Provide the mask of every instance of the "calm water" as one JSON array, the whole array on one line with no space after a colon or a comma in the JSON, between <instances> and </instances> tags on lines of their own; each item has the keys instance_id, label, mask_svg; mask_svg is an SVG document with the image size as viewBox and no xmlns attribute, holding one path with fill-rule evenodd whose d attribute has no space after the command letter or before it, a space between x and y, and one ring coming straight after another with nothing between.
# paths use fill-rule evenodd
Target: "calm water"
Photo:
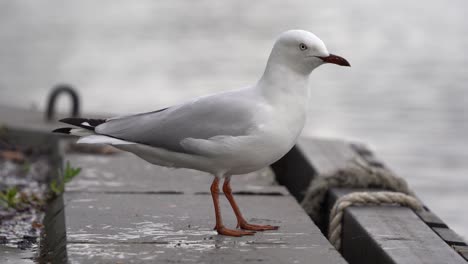
<instances>
[{"instance_id":1,"label":"calm water","mask_svg":"<svg viewBox=\"0 0 468 264\"><path fill-rule=\"evenodd\" d=\"M392 168L405 177L423 200L458 232L468 238L468 119L468 19L468 5L465 0L413 1L400 0L388 1L365 0L351 1L287 1L274 0L267 5L254 1L238 1L229 4L212 1L69 1L17 1L0 0L0 103L43 109L46 94L51 86L59 82L67 82L78 86L83 99L85 112L109 112L118 114L154 110L192 97L247 85L255 82L262 72L274 38L282 31L293 28L309 29L323 39L331 52L344 56L352 63L352 69L325 65L312 74L313 97L305 135L347 138L369 143Z\"/></svg>"}]
</instances>

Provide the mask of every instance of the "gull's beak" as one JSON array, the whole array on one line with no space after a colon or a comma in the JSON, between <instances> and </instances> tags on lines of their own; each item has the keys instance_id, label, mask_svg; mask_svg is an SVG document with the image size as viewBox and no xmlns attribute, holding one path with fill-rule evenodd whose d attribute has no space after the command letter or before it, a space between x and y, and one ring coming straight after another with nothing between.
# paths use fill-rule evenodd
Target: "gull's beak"
<instances>
[{"instance_id":1,"label":"gull's beak","mask_svg":"<svg viewBox=\"0 0 468 264\"><path fill-rule=\"evenodd\" d=\"M333 54L329 54L329 56L325 57L319 57L323 62L327 63L331 63L336 64L342 66L346 66L350 67L350 66L349 62L345 59L339 56Z\"/></svg>"}]
</instances>

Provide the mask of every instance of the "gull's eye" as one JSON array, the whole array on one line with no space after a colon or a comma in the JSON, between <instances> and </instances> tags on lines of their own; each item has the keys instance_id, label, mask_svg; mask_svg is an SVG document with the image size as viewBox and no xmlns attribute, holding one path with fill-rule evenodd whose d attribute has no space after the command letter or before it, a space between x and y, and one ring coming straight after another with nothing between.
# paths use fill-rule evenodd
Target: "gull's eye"
<instances>
[{"instance_id":1,"label":"gull's eye","mask_svg":"<svg viewBox=\"0 0 468 264\"><path fill-rule=\"evenodd\" d=\"M308 48L305 44L301 43L299 46L300 50L302 50L303 51L308 49Z\"/></svg>"}]
</instances>

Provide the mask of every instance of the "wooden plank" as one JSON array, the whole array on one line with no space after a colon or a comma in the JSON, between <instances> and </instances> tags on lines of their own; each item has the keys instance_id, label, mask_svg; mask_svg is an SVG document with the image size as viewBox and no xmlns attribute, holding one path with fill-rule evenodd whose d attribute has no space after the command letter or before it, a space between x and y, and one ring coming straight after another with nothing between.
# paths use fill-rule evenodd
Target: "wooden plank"
<instances>
[{"instance_id":1,"label":"wooden plank","mask_svg":"<svg viewBox=\"0 0 468 264\"><path fill-rule=\"evenodd\" d=\"M310 162L307 158L297 146L296 146L278 161L271 165L275 175L276 181L281 185L285 186L288 190L298 201L302 201L304 197L305 192L309 186L310 182L316 173Z\"/></svg>"},{"instance_id":2,"label":"wooden plank","mask_svg":"<svg viewBox=\"0 0 468 264\"><path fill-rule=\"evenodd\" d=\"M362 144L350 143L349 145L352 150L353 150L371 166L383 168L384 167L384 163L374 155L373 154L366 146Z\"/></svg>"},{"instance_id":3,"label":"wooden plank","mask_svg":"<svg viewBox=\"0 0 468 264\"><path fill-rule=\"evenodd\" d=\"M63 197L64 196L60 195L48 204L46 209L44 221L44 229L46 235L42 238L41 243L41 251L40 262L43 261L44 263L48 262L57 263L66 263L67 259L66 244L66 233L65 218Z\"/></svg>"},{"instance_id":4,"label":"wooden plank","mask_svg":"<svg viewBox=\"0 0 468 264\"><path fill-rule=\"evenodd\" d=\"M250 222L257 223L280 225L280 230L259 232L252 236L236 238L217 235L213 229L214 221L211 195L195 195L189 194L173 195L137 193L133 194L86 193L74 192L66 195L67 250L69 261L75 263L141 263L146 261L152 263L177 263L182 262L211 263L309 263L312 258L316 263L331 264L347 263L331 245L291 196L239 196L235 198ZM225 225L230 228L235 228L236 220L226 199L221 199L221 207Z\"/></svg>"},{"instance_id":5,"label":"wooden plank","mask_svg":"<svg viewBox=\"0 0 468 264\"><path fill-rule=\"evenodd\" d=\"M130 153L123 152L113 155L98 155L69 153L65 157L73 166L82 168L81 174L66 186L66 191L81 192L129 193L156 193L176 194L180 193L191 194L208 194L213 178L210 174L198 171L186 169L179 169L167 168L154 165L147 162ZM290 195L284 186L274 185L274 176L271 170L266 169L251 173L242 175L234 175L231 181L232 189L235 194L254 195Z\"/></svg>"},{"instance_id":6,"label":"wooden plank","mask_svg":"<svg viewBox=\"0 0 468 264\"><path fill-rule=\"evenodd\" d=\"M22 129L38 131L49 132L56 128L65 125L56 121L49 122L45 121L45 114L41 111L8 106L0 105L0 125L6 125L10 127L18 128ZM56 120L58 120L62 118L69 117L69 114L57 113ZM86 114L87 117L94 118L102 118L104 115Z\"/></svg>"},{"instance_id":7,"label":"wooden plank","mask_svg":"<svg viewBox=\"0 0 468 264\"><path fill-rule=\"evenodd\" d=\"M447 228L447 225L436 215L433 212L425 210L424 211L416 212L416 213L425 223L431 227L436 227Z\"/></svg>"},{"instance_id":8,"label":"wooden plank","mask_svg":"<svg viewBox=\"0 0 468 264\"><path fill-rule=\"evenodd\" d=\"M24 250L17 248L8 247L3 245L0 245L0 263L5 264L33 264L38 263L33 259L36 257L36 253L28 250Z\"/></svg>"},{"instance_id":9,"label":"wooden plank","mask_svg":"<svg viewBox=\"0 0 468 264\"><path fill-rule=\"evenodd\" d=\"M464 240L457 234L452 230L448 228L444 228L436 227L432 229L445 241L450 245L455 245L466 246L466 244Z\"/></svg>"},{"instance_id":10,"label":"wooden plank","mask_svg":"<svg viewBox=\"0 0 468 264\"><path fill-rule=\"evenodd\" d=\"M280 225L280 230L259 232L252 236L236 238L217 235L213 228L215 222L211 196L208 192L212 176L191 170L177 170L161 168L147 164L131 155L125 154L101 157L97 156L71 154L66 156L76 166L81 166L83 170L66 189L74 191L66 193L67 253L71 263L140 263L144 262L165 263L193 262L198 263L309 263L311 258L320 263L338 264L346 262L327 240L283 186L271 186L270 178L255 174L232 177L233 191L251 191L250 195L235 195L240 207L250 223ZM220 201L225 226L235 229L236 219L227 200L221 197ZM273 190L280 195L270 195Z\"/></svg>"},{"instance_id":11,"label":"wooden plank","mask_svg":"<svg viewBox=\"0 0 468 264\"><path fill-rule=\"evenodd\" d=\"M351 263L465 263L462 257L456 252L444 241L425 223L421 219L426 219L436 225L442 225L434 215L426 214L416 215L411 209L392 206L374 207L352 207L345 210L342 235L342 255ZM311 163L319 177L336 170L346 168L350 161L357 157L365 159L373 166L384 167L383 163L376 158L364 146L352 145L342 141L331 141L303 140L298 143L300 149ZM328 212L338 197L350 192L350 190L332 189L327 197Z\"/></svg>"},{"instance_id":12,"label":"wooden plank","mask_svg":"<svg viewBox=\"0 0 468 264\"><path fill-rule=\"evenodd\" d=\"M359 156L357 154L353 149L350 148L349 144L344 141L336 140L330 140L305 138L301 138L298 142L299 149L310 163L318 174L325 174L334 171L339 168L346 168L352 160Z\"/></svg>"},{"instance_id":13,"label":"wooden plank","mask_svg":"<svg viewBox=\"0 0 468 264\"><path fill-rule=\"evenodd\" d=\"M466 246L453 246L453 247L464 259L468 261L468 246L464 245Z\"/></svg>"},{"instance_id":14,"label":"wooden plank","mask_svg":"<svg viewBox=\"0 0 468 264\"><path fill-rule=\"evenodd\" d=\"M343 220L342 243L342 253L348 262L353 263L380 263L384 264L403 263L413 264L420 263L434 264L445 263L466 263L458 253L456 252L446 243L409 208L396 206L358 206L346 208ZM349 189L333 189L330 193L331 203L340 197L355 190Z\"/></svg>"},{"instance_id":15,"label":"wooden plank","mask_svg":"<svg viewBox=\"0 0 468 264\"><path fill-rule=\"evenodd\" d=\"M282 185L287 187L289 192L299 201L302 201L312 179L318 174L322 174L336 170L338 163L341 168L346 167L350 160L356 157L356 153L343 141L318 139L312 138L300 138L296 146L282 158L271 166L275 173L277 182Z\"/></svg>"}]
</instances>

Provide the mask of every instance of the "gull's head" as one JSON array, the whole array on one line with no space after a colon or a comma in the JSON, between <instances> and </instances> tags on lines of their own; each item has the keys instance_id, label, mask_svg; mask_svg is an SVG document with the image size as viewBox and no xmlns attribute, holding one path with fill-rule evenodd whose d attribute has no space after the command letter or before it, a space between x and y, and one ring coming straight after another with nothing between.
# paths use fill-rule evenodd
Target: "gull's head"
<instances>
[{"instance_id":1,"label":"gull's head","mask_svg":"<svg viewBox=\"0 0 468 264\"><path fill-rule=\"evenodd\" d=\"M269 61L269 64L280 64L300 73L308 75L315 68L325 63L331 63L343 66L350 66L347 60L339 56L335 55L329 53L323 41L313 34L303 30L290 30L281 34L276 41L272 50Z\"/></svg>"}]
</instances>

